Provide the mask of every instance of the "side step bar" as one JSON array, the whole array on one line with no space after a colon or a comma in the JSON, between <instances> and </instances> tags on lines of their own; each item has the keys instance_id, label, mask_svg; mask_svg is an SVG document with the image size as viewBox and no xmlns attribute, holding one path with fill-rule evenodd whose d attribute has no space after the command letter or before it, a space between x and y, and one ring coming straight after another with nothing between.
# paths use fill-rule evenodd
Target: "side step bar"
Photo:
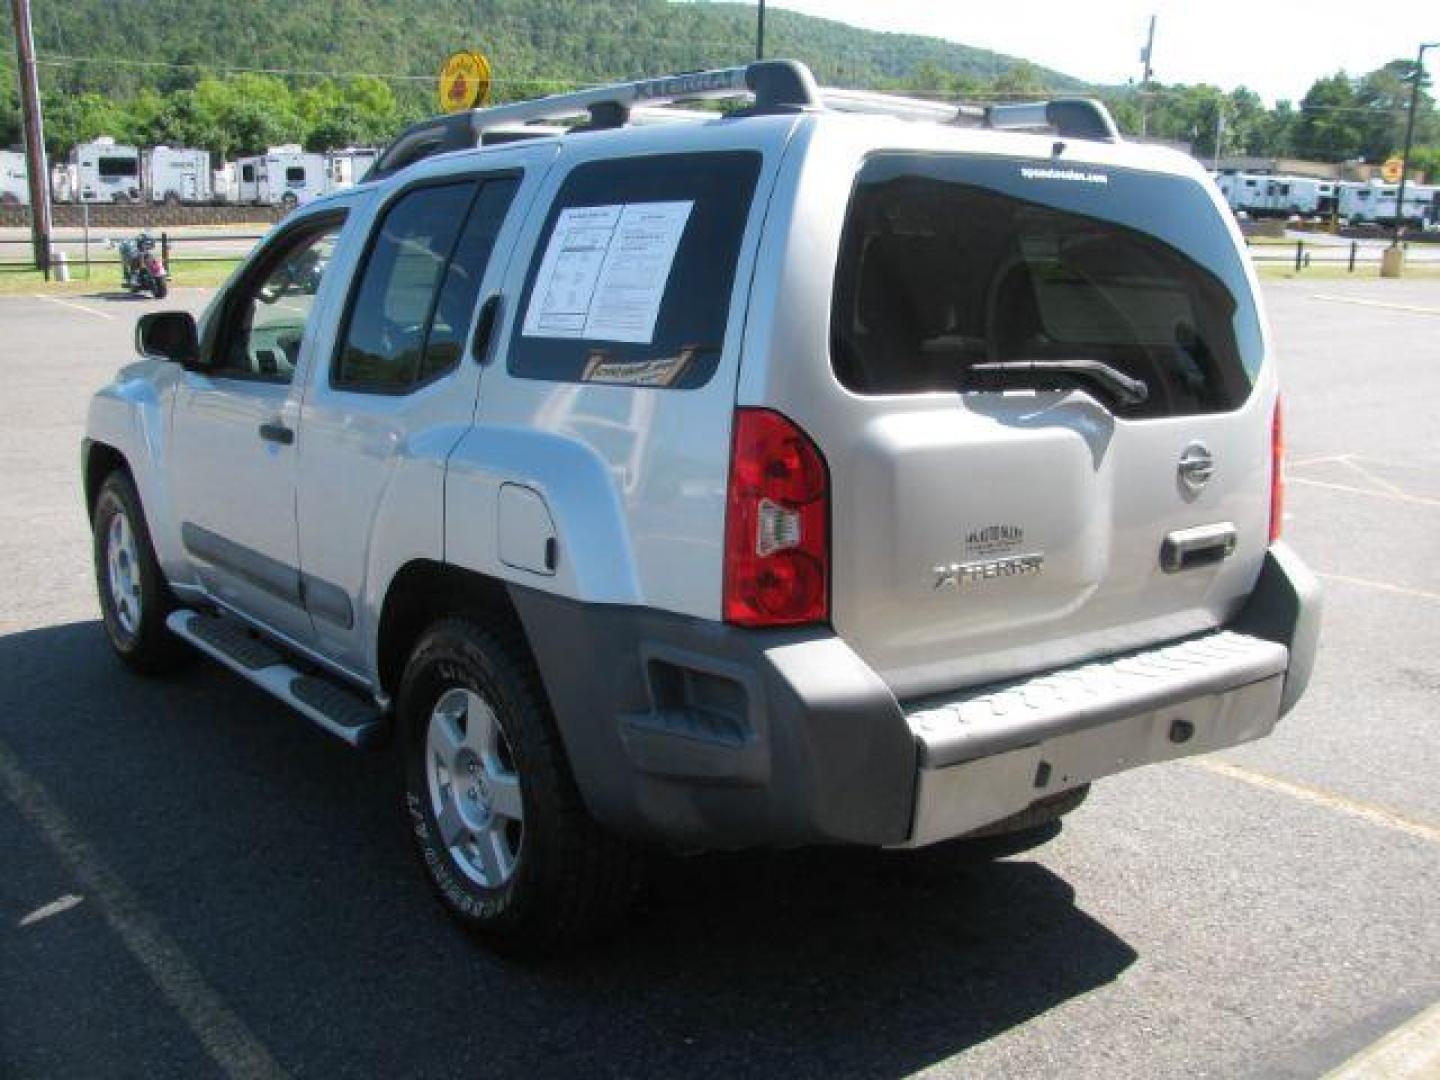
<instances>
[{"instance_id":1,"label":"side step bar","mask_svg":"<svg viewBox=\"0 0 1440 1080\"><path fill-rule=\"evenodd\" d=\"M290 666L280 651L234 620L180 608L169 615L166 622L171 632L266 691L331 734L358 748L370 747L382 741L389 734L390 720L376 705L347 688L324 677L303 673Z\"/></svg>"}]
</instances>

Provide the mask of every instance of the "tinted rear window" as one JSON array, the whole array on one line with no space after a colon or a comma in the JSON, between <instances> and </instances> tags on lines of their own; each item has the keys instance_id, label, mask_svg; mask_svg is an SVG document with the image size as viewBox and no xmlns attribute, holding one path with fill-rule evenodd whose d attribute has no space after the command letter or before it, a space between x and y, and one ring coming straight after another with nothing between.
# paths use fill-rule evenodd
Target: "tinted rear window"
<instances>
[{"instance_id":1,"label":"tinted rear window","mask_svg":"<svg viewBox=\"0 0 1440 1080\"><path fill-rule=\"evenodd\" d=\"M1097 361L1148 384L1149 397L1141 404L1105 403L1131 417L1190 414L1234 409L1247 397L1261 356L1260 327L1241 263L1221 217L1202 188L1188 179L1112 170L1097 172L1042 163L939 155L886 154L868 160L858 179L842 243L832 320L832 359L837 376L852 391L869 394L1024 388L1034 382L971 372L974 364ZM1071 385L1069 376L1051 374L1046 385ZM1076 377L1072 385L1094 390L1094 383Z\"/></svg>"},{"instance_id":2,"label":"tinted rear window","mask_svg":"<svg viewBox=\"0 0 1440 1080\"><path fill-rule=\"evenodd\" d=\"M713 375L723 345L739 252L761 163L760 154L747 151L664 155L588 163L575 168L561 186L539 238L520 303L520 318L510 351L509 371L524 378L681 388L702 386Z\"/></svg>"}]
</instances>

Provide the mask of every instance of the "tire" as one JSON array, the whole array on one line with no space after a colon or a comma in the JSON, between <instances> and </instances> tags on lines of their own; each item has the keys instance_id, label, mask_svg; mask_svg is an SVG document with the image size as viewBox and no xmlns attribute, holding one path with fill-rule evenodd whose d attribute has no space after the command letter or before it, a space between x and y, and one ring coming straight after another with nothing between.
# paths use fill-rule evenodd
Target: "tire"
<instances>
[{"instance_id":1,"label":"tire","mask_svg":"<svg viewBox=\"0 0 1440 1080\"><path fill-rule=\"evenodd\" d=\"M1058 836L1062 829L1062 819L1081 805L1088 797L1090 784L1084 785L1038 800L1022 811L956 839L952 843L966 858L979 861L991 861L1016 855L1035 849Z\"/></svg>"},{"instance_id":2,"label":"tire","mask_svg":"<svg viewBox=\"0 0 1440 1080\"><path fill-rule=\"evenodd\" d=\"M404 809L419 859L442 905L464 926L498 948L535 953L592 937L619 921L638 887L640 859L629 844L601 829L584 808L552 721L535 666L519 636L490 630L467 618L447 618L428 629L412 653L403 676L397 703Z\"/></svg>"},{"instance_id":3,"label":"tire","mask_svg":"<svg viewBox=\"0 0 1440 1080\"><path fill-rule=\"evenodd\" d=\"M154 298L158 300L163 299L168 295L168 281L164 278L160 278L155 280L152 284L151 290Z\"/></svg>"},{"instance_id":4,"label":"tire","mask_svg":"<svg viewBox=\"0 0 1440 1080\"><path fill-rule=\"evenodd\" d=\"M97 496L92 514L94 567L103 625L114 651L127 666L142 674L160 674L178 667L194 656L187 647L169 632L164 620L177 606L157 563L137 491L128 473L117 469L106 477Z\"/></svg>"}]
</instances>

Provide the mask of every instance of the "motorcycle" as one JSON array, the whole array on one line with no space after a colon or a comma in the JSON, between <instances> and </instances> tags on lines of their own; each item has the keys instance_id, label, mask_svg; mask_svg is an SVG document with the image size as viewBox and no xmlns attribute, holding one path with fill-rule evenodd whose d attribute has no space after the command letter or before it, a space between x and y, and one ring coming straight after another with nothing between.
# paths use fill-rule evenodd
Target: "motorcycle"
<instances>
[{"instance_id":1,"label":"motorcycle","mask_svg":"<svg viewBox=\"0 0 1440 1080\"><path fill-rule=\"evenodd\" d=\"M168 294L168 272L163 260L157 251L154 239L142 231L135 239L121 242L119 246L123 280L121 284L132 293L149 292L157 299L162 299Z\"/></svg>"}]
</instances>

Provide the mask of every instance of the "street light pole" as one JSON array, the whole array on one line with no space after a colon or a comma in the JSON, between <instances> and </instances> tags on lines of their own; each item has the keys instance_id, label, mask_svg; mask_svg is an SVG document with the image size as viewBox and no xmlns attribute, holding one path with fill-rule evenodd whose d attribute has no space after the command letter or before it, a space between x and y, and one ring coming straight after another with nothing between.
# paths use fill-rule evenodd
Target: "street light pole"
<instances>
[{"instance_id":1,"label":"street light pole","mask_svg":"<svg viewBox=\"0 0 1440 1080\"><path fill-rule=\"evenodd\" d=\"M1410 153L1412 146L1419 94L1424 75L1424 57L1427 50L1440 47L1440 42L1420 44L1414 71L1402 158L1402 167L1397 197L1396 214L1392 247L1399 247L1403 229L1404 211L1404 200L1406 191Z\"/></svg>"},{"instance_id":2,"label":"street light pole","mask_svg":"<svg viewBox=\"0 0 1440 1080\"><path fill-rule=\"evenodd\" d=\"M765 29L766 9L765 0L759 0L758 7L757 33L756 60L764 60Z\"/></svg>"}]
</instances>

